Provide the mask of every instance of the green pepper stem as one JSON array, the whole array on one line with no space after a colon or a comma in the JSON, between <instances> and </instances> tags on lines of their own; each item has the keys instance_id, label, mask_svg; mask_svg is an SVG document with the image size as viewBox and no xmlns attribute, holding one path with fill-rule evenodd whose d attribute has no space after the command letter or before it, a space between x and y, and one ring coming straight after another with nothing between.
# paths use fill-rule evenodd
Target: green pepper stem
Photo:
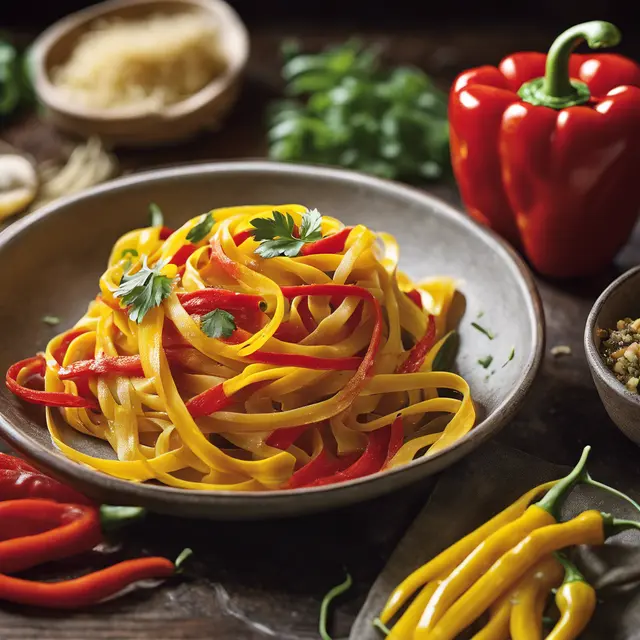
<instances>
[{"instance_id":1,"label":"green pepper stem","mask_svg":"<svg viewBox=\"0 0 640 640\"><path fill-rule=\"evenodd\" d=\"M101 526L103 531L110 531L115 530L131 522L142 519L146 515L146 510L141 507L124 506L100 505L100 516Z\"/></svg>"},{"instance_id":2,"label":"green pepper stem","mask_svg":"<svg viewBox=\"0 0 640 640\"><path fill-rule=\"evenodd\" d=\"M566 495L578 482L582 481L586 472L585 467L586 463L591 447L587 445L583 450L579 461L571 472L566 476L555 484L536 505L545 510L557 519L559 515L558 511Z\"/></svg>"},{"instance_id":3,"label":"green pepper stem","mask_svg":"<svg viewBox=\"0 0 640 640\"><path fill-rule=\"evenodd\" d=\"M563 584L567 584L575 582L587 582L583 575L573 563L569 561L565 555L559 552L555 552L553 555L559 563L563 566L565 573Z\"/></svg>"},{"instance_id":4,"label":"green pepper stem","mask_svg":"<svg viewBox=\"0 0 640 640\"><path fill-rule=\"evenodd\" d=\"M391 631L379 618L375 618L372 624L373 627L381 631L385 636L390 635Z\"/></svg>"},{"instance_id":5,"label":"green pepper stem","mask_svg":"<svg viewBox=\"0 0 640 640\"><path fill-rule=\"evenodd\" d=\"M604 21L591 21L576 25L562 33L554 42L549 50L547 57L544 77L535 79L523 84L518 93L523 100L532 104L559 109L586 103L590 97L590 91L585 83L570 79L569 68L570 57L573 51L581 42L585 41L591 49L605 48L617 45L621 39L620 31L611 23Z\"/></svg>"},{"instance_id":6,"label":"green pepper stem","mask_svg":"<svg viewBox=\"0 0 640 640\"><path fill-rule=\"evenodd\" d=\"M637 510L640 512L640 504L639 504L629 496L622 492L601 482L593 480L587 471L580 483L599 488L609 493L618 497L632 505Z\"/></svg>"},{"instance_id":7,"label":"green pepper stem","mask_svg":"<svg viewBox=\"0 0 640 640\"><path fill-rule=\"evenodd\" d=\"M640 522L615 518L611 514L601 513L603 521L603 526L605 534L605 538L609 537L621 532L632 529L636 529L640 530Z\"/></svg>"}]
</instances>

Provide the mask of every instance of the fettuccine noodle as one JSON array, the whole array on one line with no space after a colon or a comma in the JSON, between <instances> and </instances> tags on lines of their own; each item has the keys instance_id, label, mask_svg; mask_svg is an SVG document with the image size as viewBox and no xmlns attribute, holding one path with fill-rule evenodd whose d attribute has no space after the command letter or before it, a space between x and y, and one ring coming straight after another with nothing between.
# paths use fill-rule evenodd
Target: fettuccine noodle
<instances>
[{"instance_id":1,"label":"fettuccine noodle","mask_svg":"<svg viewBox=\"0 0 640 640\"><path fill-rule=\"evenodd\" d=\"M399 250L394 237L359 225L349 229L328 215L321 218L322 241L307 244L296 256L261 257L256 251L260 244L251 234L255 218L270 218L275 210L292 216L298 230L308 209L299 205L263 205L212 210L213 225L205 236L190 244L186 237L203 219L199 215L174 231L158 226L131 231L116 241L100 284L100 293L74 327L51 339L44 355L15 365L6 376L11 389L25 399L47 405L46 422L54 443L68 458L115 477L136 482L155 481L180 489L254 491L316 486L349 480L408 463L418 456L428 456L451 445L474 427L475 413L467 382L456 374L433 370L434 360L447 340L447 316L456 286L450 278L433 278L416 284L398 269ZM128 275L156 266L171 288L137 323L118 292ZM91 457L66 442L62 421L81 433L107 441L115 453L112 460ZM210 337L203 320L220 309L234 322L230 335ZM44 393L27 387L36 372L44 374Z\"/></svg>"}]
</instances>

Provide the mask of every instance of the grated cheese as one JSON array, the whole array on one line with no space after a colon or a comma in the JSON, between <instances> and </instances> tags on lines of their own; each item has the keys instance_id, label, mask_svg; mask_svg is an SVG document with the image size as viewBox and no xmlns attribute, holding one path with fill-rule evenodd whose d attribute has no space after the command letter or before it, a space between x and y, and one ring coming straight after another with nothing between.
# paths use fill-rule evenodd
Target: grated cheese
<instances>
[{"instance_id":1,"label":"grated cheese","mask_svg":"<svg viewBox=\"0 0 640 640\"><path fill-rule=\"evenodd\" d=\"M81 37L66 63L53 70L52 78L54 85L88 108L109 109L134 106L154 111L181 101L196 93L224 71L225 63L219 47L218 29L215 23L204 14L182 13L173 15L155 14L140 20L115 19L98 22Z\"/></svg>"}]
</instances>

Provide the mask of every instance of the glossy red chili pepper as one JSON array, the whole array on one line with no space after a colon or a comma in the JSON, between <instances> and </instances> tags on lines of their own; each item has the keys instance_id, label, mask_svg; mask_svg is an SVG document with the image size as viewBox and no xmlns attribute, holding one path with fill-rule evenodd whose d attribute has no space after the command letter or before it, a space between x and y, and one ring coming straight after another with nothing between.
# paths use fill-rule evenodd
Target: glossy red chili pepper
<instances>
[{"instance_id":1,"label":"glossy red chili pepper","mask_svg":"<svg viewBox=\"0 0 640 640\"><path fill-rule=\"evenodd\" d=\"M144 374L139 354L134 356L101 356L97 358L77 361L72 363L58 371L58 375L61 380L97 375L116 374L125 374L131 377L143 377Z\"/></svg>"},{"instance_id":2,"label":"glossy red chili pepper","mask_svg":"<svg viewBox=\"0 0 640 640\"><path fill-rule=\"evenodd\" d=\"M173 256L169 263L177 266L181 266L185 264L189 257L194 253L197 248L194 244L189 243L181 246L178 250Z\"/></svg>"},{"instance_id":3,"label":"glossy red chili pepper","mask_svg":"<svg viewBox=\"0 0 640 640\"><path fill-rule=\"evenodd\" d=\"M90 500L73 489L35 470L2 467L4 462L0 461L0 501L33 498L39 498L74 504L91 504Z\"/></svg>"},{"instance_id":4,"label":"glossy red chili pepper","mask_svg":"<svg viewBox=\"0 0 640 640\"><path fill-rule=\"evenodd\" d=\"M201 290L185 293L178 294L178 298L185 310L191 314L205 314L219 308L230 312L241 311L265 312L267 305L261 296L235 292L218 288L207 288Z\"/></svg>"},{"instance_id":5,"label":"glossy red chili pepper","mask_svg":"<svg viewBox=\"0 0 640 640\"><path fill-rule=\"evenodd\" d=\"M175 574L175 565L167 559L158 557L150 557L126 561L82 577L61 582L36 582L0 575L0 599L21 604L44 607L70 609L93 605L117 594L128 586L137 582L154 578L165 578Z\"/></svg>"},{"instance_id":6,"label":"glossy red chili pepper","mask_svg":"<svg viewBox=\"0 0 640 640\"><path fill-rule=\"evenodd\" d=\"M44 357L40 354L13 364L8 370L6 376L6 385L13 394L28 402L53 407L98 408L97 402L93 399L86 398L63 392L49 392L30 388L17 383L17 377L24 369L27 376L37 375L44 376L46 366Z\"/></svg>"},{"instance_id":7,"label":"glossy red chili pepper","mask_svg":"<svg viewBox=\"0 0 640 640\"><path fill-rule=\"evenodd\" d=\"M570 54L582 40L592 47L616 46L621 36L611 23L596 21L573 26L555 41L548 54L518 53L504 59L498 67L482 66L462 73L453 84L449 106L452 164L465 206L475 219L491 227L525 252L534 267L543 274L560 277L592 275L607 265L629 237L640 208L640 190L636 189L637 168L640 164L640 65L617 54L590 55Z\"/></svg>"},{"instance_id":8,"label":"glossy red chili pepper","mask_svg":"<svg viewBox=\"0 0 640 640\"><path fill-rule=\"evenodd\" d=\"M423 306L422 297L420 293L417 289L413 289L405 293L420 309L423 309Z\"/></svg>"},{"instance_id":9,"label":"glossy red chili pepper","mask_svg":"<svg viewBox=\"0 0 640 640\"><path fill-rule=\"evenodd\" d=\"M435 343L436 337L436 326L434 316L430 314L428 317L428 322L425 334L416 344L412 349L404 362L398 367L397 372L401 374L418 372L422 366L428 353Z\"/></svg>"},{"instance_id":10,"label":"glossy red chili pepper","mask_svg":"<svg viewBox=\"0 0 640 640\"><path fill-rule=\"evenodd\" d=\"M387 459L389 447L391 430L389 426L385 426L368 434L368 444L363 454L350 466L329 476L317 478L305 486L320 486L338 483L367 476L380 471L385 463Z\"/></svg>"},{"instance_id":11,"label":"glossy red chili pepper","mask_svg":"<svg viewBox=\"0 0 640 640\"><path fill-rule=\"evenodd\" d=\"M326 236L321 239L304 245L300 251L299 255L304 256L323 254L335 254L344 252L346 240L354 227L345 227L345 228L333 234Z\"/></svg>"}]
</instances>

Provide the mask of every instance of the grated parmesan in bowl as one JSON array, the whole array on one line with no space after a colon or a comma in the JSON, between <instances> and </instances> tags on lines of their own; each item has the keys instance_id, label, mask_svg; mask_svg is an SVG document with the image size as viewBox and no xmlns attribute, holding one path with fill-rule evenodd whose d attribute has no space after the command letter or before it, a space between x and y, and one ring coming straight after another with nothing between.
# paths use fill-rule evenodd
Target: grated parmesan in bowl
<instances>
[{"instance_id":1,"label":"grated parmesan in bowl","mask_svg":"<svg viewBox=\"0 0 640 640\"><path fill-rule=\"evenodd\" d=\"M151 112L158 111L184 100L195 94L225 71L226 61L221 51L218 26L210 16L196 12L183 12L175 14L156 13L134 20L117 17L97 21L79 40L66 61L52 70L52 81L55 87L87 108L108 110L131 107Z\"/></svg>"}]
</instances>

